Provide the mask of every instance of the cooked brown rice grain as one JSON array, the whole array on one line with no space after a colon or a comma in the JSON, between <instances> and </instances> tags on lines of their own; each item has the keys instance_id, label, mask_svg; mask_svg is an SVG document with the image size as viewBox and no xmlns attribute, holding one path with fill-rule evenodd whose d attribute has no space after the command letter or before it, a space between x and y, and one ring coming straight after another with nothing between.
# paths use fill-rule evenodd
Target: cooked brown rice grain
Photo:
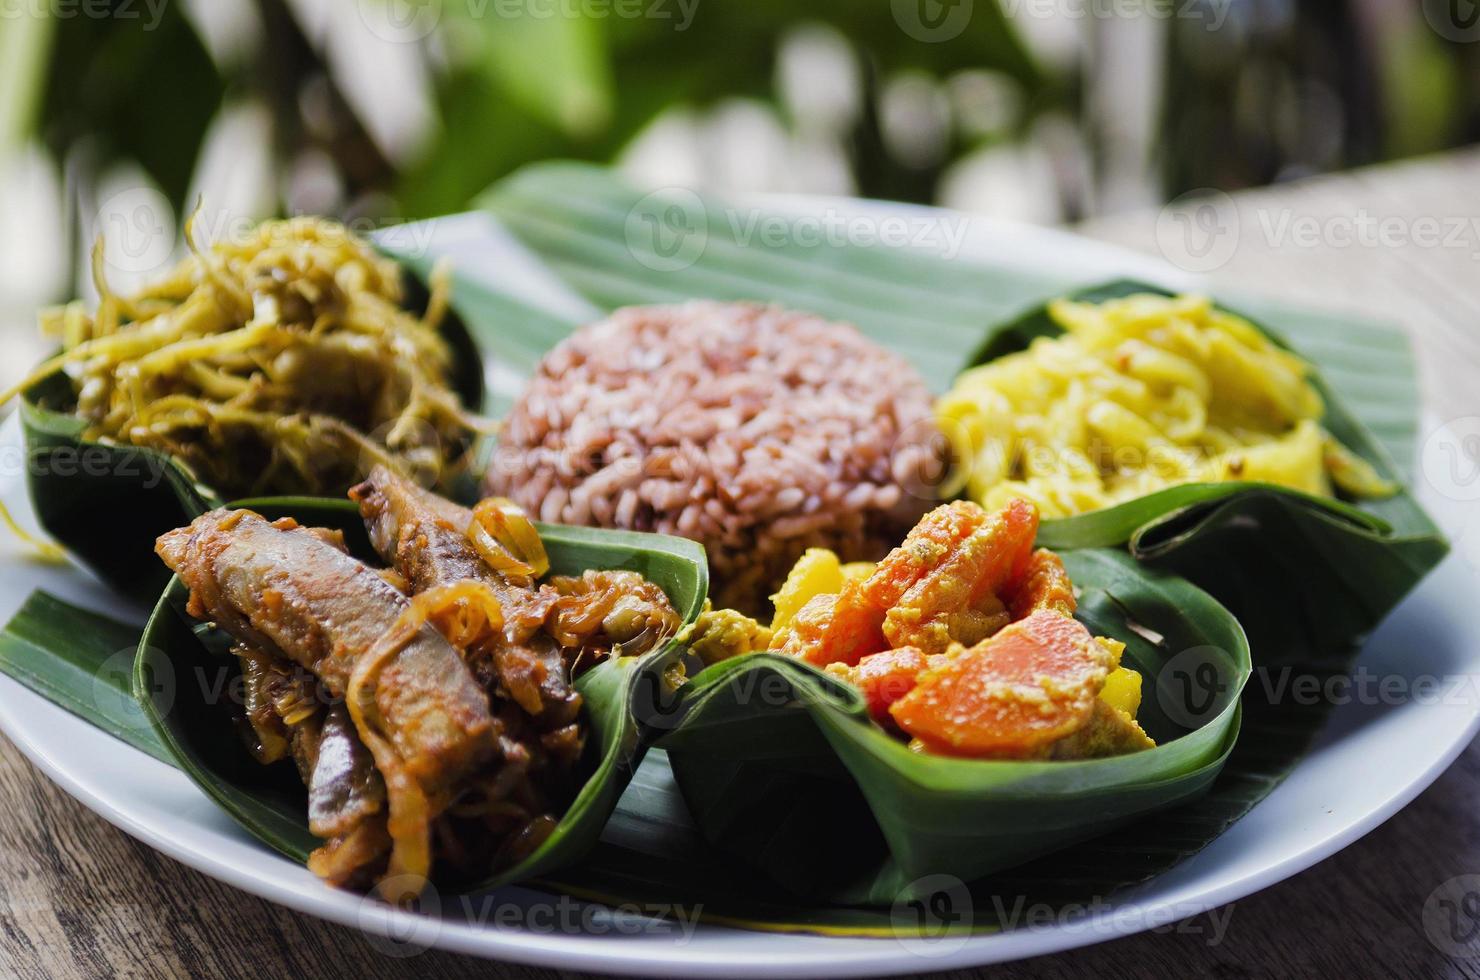
<instances>
[{"instance_id":1,"label":"cooked brown rice grain","mask_svg":"<svg viewBox=\"0 0 1480 980\"><path fill-rule=\"evenodd\" d=\"M507 421L486 481L489 491L512 498L544 521L662 532L694 538L707 547L716 604L759 613L784 574L807 547L830 547L845 560L877 559L890 550L934 501L934 481L943 469L942 441L931 419L931 398L920 376L908 363L863 337L853 326L765 305L707 302L621 309L604 321L580 329L548 354Z\"/></svg>"}]
</instances>

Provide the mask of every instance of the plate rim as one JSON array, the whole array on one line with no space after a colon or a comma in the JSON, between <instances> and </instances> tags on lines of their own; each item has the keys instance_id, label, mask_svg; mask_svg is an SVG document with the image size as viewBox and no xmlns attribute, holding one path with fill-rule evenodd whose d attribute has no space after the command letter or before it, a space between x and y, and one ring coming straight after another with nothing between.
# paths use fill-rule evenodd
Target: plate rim
<instances>
[{"instance_id":1,"label":"plate rim","mask_svg":"<svg viewBox=\"0 0 1480 980\"><path fill-rule=\"evenodd\" d=\"M444 922L430 948L533 965L637 975L831 976L874 975L986 965L1081 948L1152 928L1152 912L1169 904L1171 896L1146 895L1162 876L1132 890L1115 909L1129 913L1126 923L1107 929L1062 925L967 937L955 952L925 958L890 940L803 936L749 931L705 924L701 930L734 933L756 949L742 960L725 948L702 951L691 945L611 942L611 937L491 929L459 922ZM34 766L65 792L127 834L195 870L268 901L377 936L404 936L424 918L321 888L303 889L274 863L292 864L274 853L257 869L205 851L130 813L125 803L70 771L47 750L44 735L21 720L31 697L46 711L65 712L8 677L0 676L0 727ZM1002 242L1012 241L1014 255L1070 250L1090 267L1085 279L1129 273L1187 288L1203 281L1151 256L1058 229L928 206L800 194L736 194L738 201L783 210L833 208L860 213L923 213L966 221L963 254L980 261L1004 262ZM1397 785L1384 798L1315 843L1221 885L1200 890L1174 904L1175 921L1225 905L1291 877L1342 850L1395 815L1444 772L1480 731L1480 706L1471 706L1471 714L1429 764ZM1432 588L1441 575L1463 574L1453 553L1416 591ZM134 749L139 762L161 776L187 777ZM1309 753L1290 773L1289 782L1314 760ZM16 437L15 416L5 422L6 440ZM1031 261L1007 262L1030 271ZM96 736L130 747L95 729ZM802 946L815 946L815 951L799 957ZM0 554L0 567L15 560ZM22 483L14 473L4 483Z\"/></svg>"}]
</instances>

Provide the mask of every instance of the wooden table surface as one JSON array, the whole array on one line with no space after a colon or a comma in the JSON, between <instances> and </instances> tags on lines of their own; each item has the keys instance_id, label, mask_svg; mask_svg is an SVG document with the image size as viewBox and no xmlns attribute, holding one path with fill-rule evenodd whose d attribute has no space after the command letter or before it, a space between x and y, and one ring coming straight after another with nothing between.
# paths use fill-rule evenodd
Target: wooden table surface
<instances>
[{"instance_id":1,"label":"wooden table surface","mask_svg":"<svg viewBox=\"0 0 1480 980\"><path fill-rule=\"evenodd\" d=\"M408 959L387 958L358 933L274 906L187 869L118 831L57 789L0 736L0 976L51 978L214 976L252 978L526 976L542 972L435 952ZM1467 153L1315 180L1225 198L1210 222L1186 224L1171 214L1142 214L1098 222L1085 233L1169 258L1232 288L1389 318L1413 331L1429 407L1445 420L1480 414L1480 153ZM1480 873L1480 746L1477 742L1428 791L1371 835L1301 875L1213 913L1164 929L1069 953L992 969L995 977L1325 975L1480 976L1480 960L1450 959L1428 940L1420 920L1425 899L1456 874ZM1480 517L1467 532L1480 535Z\"/></svg>"}]
</instances>

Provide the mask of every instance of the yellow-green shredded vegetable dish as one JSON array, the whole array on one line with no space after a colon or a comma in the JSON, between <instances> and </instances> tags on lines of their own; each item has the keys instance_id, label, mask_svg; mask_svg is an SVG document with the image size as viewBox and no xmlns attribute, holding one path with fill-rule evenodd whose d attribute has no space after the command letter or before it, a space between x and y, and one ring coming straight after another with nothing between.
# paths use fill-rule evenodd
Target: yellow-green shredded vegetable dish
<instances>
[{"instance_id":1,"label":"yellow-green shredded vegetable dish","mask_svg":"<svg viewBox=\"0 0 1480 980\"><path fill-rule=\"evenodd\" d=\"M1016 497L1030 499L1047 518L1099 510L1176 484L1238 480L1268 482L1319 495L1384 496L1394 492L1367 463L1338 443L1319 425L1325 407L1304 360L1272 342L1247 321L1216 308L1207 297L1144 294L1098 304L1061 300L1049 305L1053 319L1065 332L963 373L937 405L938 422L962 460L965 488L972 498L993 509Z\"/></svg>"},{"instance_id":2,"label":"yellow-green shredded vegetable dish","mask_svg":"<svg viewBox=\"0 0 1480 980\"><path fill-rule=\"evenodd\" d=\"M171 455L224 497L277 493L338 493L379 463L428 485L443 480L471 443L473 422L447 383L452 354L437 329L447 309L446 276L435 276L426 315L415 316L403 307L401 269L342 226L312 217L262 223L247 236L202 248L185 229L191 254L157 281L130 295L115 294L104 279L100 248L95 249L93 271L100 302L91 314L80 301L42 312L42 328L60 340L62 352L41 366L17 391L59 370L69 376L88 440L148 447Z\"/></svg>"}]
</instances>

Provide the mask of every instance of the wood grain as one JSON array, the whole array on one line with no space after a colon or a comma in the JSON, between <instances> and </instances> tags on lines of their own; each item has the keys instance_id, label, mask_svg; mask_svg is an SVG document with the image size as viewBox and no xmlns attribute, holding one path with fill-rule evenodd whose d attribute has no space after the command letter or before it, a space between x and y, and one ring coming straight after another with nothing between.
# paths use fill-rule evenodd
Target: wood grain
<instances>
[{"instance_id":1,"label":"wood grain","mask_svg":"<svg viewBox=\"0 0 1480 980\"><path fill-rule=\"evenodd\" d=\"M22 978L278 978L458 978L555 977L556 973L431 951L408 959L385 956L359 933L261 901L178 864L115 829L54 786L0 736L0 797L8 810L0 826L0 976ZM1091 973L1107 978L1163 976L1265 977L1326 976L1480 977L1480 960L1451 960L1427 940L1420 915L1429 893L1455 874L1480 872L1480 829L1474 817L1480 778L1479 743L1401 814L1339 855L1296 877L1225 908L1149 933L989 971L994 980L1076 980Z\"/></svg>"},{"instance_id":2,"label":"wood grain","mask_svg":"<svg viewBox=\"0 0 1480 980\"><path fill-rule=\"evenodd\" d=\"M117 831L52 785L0 736L0 976L21 978L178 977L276 978L507 977L555 974L432 951L409 959L388 958L357 932L276 907L187 869ZM1166 929L990 971L996 979L1213 975L1228 978L1301 976L1480 976L1480 959L1451 959L1428 940L1420 915L1432 891L1455 875L1480 873L1480 747L1478 743L1412 805L1360 842L1303 874L1234 905ZM1219 285L1326 307L1345 307L1405 324L1415 341L1429 407L1444 419L1480 415L1480 222L1449 247L1297 241L1278 232L1283 215L1330 228L1366 214L1403 223L1431 216L1443 225L1480 218L1480 151L1309 181L1235 196L1239 219L1238 248L1214 275ZM1109 219L1083 229L1087 234L1156 254L1156 213Z\"/></svg>"}]
</instances>

